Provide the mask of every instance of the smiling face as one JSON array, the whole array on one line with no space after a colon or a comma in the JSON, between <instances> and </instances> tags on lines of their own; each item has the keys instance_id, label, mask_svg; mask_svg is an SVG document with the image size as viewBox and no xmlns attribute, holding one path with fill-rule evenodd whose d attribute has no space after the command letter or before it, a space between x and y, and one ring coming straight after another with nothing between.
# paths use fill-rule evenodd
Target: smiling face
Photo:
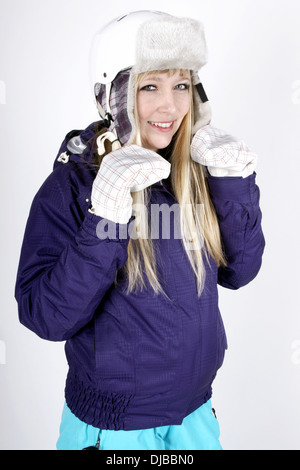
<instances>
[{"instance_id":1,"label":"smiling face","mask_svg":"<svg viewBox=\"0 0 300 470\"><path fill-rule=\"evenodd\" d=\"M173 75L166 72L157 72L144 75L138 85L136 99L137 113L139 122L141 141L143 147L155 151L166 148L171 142L174 136L178 130L185 116L188 112L190 108L190 97L191 79L188 71L182 73L178 70Z\"/></svg>"}]
</instances>

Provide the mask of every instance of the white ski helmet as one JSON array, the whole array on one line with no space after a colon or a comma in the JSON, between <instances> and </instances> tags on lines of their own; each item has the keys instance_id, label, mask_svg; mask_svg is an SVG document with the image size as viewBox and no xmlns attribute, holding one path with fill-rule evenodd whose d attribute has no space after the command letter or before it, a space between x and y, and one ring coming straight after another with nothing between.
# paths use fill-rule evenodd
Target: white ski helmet
<instances>
[{"instance_id":1,"label":"white ski helmet","mask_svg":"<svg viewBox=\"0 0 300 470\"><path fill-rule=\"evenodd\" d=\"M139 73L156 70L179 69L189 69L192 73L194 86L193 90L195 119L193 133L210 122L211 116L210 105L198 76L198 71L207 63L207 50L203 26L200 22L189 18L180 18L158 11L136 11L116 18L96 33L92 44L90 56L90 74L99 113L109 131L114 131L122 144L131 144L135 136L135 122L133 114L134 102L134 76Z\"/></svg>"}]
</instances>

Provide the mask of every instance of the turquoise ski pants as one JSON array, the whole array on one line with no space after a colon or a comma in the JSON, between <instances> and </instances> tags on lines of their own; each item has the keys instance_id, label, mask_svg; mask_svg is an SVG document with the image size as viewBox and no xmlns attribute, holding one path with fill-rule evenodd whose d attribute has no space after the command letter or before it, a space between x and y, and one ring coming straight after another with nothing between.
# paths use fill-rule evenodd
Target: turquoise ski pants
<instances>
[{"instance_id":1,"label":"turquoise ski pants","mask_svg":"<svg viewBox=\"0 0 300 470\"><path fill-rule=\"evenodd\" d=\"M57 450L81 450L91 446L95 446L98 440L100 440L99 450L222 450L219 440L220 431L218 422L212 410L210 399L209 401L184 419L181 425L176 425L164 426L150 429L127 431L100 430L79 420L69 409L67 405L64 406L60 428L60 435L57 444Z\"/></svg>"}]
</instances>

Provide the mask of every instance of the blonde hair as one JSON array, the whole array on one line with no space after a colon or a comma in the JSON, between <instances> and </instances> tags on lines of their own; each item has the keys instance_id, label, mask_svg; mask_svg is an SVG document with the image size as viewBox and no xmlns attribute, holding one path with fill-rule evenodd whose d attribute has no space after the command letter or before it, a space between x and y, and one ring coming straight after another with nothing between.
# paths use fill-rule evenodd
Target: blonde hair
<instances>
[{"instance_id":1,"label":"blonde hair","mask_svg":"<svg viewBox=\"0 0 300 470\"><path fill-rule=\"evenodd\" d=\"M206 180L206 171L204 167L194 162L190 156L190 151L193 117L193 93L190 89L191 103L189 111L185 117L174 139L171 155L171 177L172 189L180 207L180 224L183 244L195 276L199 297L202 292L205 280L205 274L204 255L209 262L209 256L214 258L218 266L226 264L222 249L219 227L213 204L211 200ZM134 239L130 238L128 249L128 260L123 270L127 279L127 293L146 288L145 275L155 293L164 293L157 275L157 262L153 244L151 238L147 232L147 211L139 211L137 219L139 225L138 236ZM146 190L132 194L134 207L146 207L150 200L151 187ZM136 111L137 107L135 104L135 116L137 131L134 143L141 146L141 141L139 129L139 120ZM136 76L135 87L135 98L140 83L150 72ZM173 75L177 70L169 70L168 74ZM201 215L197 209L199 204L202 208ZM190 250L191 242L194 247ZM182 74L187 71L180 71Z\"/></svg>"}]
</instances>

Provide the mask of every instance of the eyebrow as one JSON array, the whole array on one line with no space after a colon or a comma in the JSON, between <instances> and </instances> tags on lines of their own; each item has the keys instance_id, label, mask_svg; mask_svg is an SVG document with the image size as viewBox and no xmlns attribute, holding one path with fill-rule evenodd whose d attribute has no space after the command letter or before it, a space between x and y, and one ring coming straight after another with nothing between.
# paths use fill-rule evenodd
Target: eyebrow
<instances>
[{"instance_id":1,"label":"eyebrow","mask_svg":"<svg viewBox=\"0 0 300 470\"><path fill-rule=\"evenodd\" d=\"M159 75L149 75L142 80L144 81L148 81L148 80L152 81L156 81L160 82L163 81L162 77ZM186 80L191 81L190 77L186 75L182 76L178 77L179 82L181 80Z\"/></svg>"}]
</instances>

